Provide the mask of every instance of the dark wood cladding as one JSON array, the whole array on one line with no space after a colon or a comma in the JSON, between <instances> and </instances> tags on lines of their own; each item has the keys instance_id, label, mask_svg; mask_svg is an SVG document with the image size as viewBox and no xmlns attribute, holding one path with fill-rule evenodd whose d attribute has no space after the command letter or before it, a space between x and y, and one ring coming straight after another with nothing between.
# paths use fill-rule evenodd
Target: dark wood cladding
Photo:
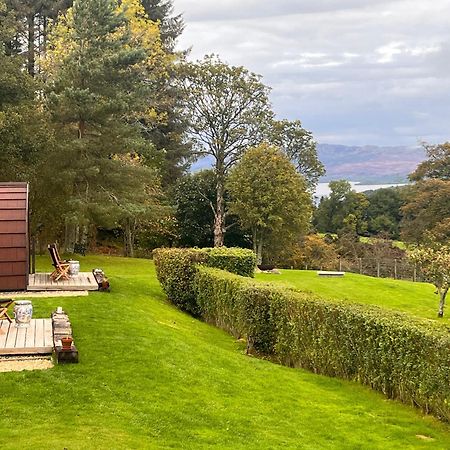
<instances>
[{"instance_id":1,"label":"dark wood cladding","mask_svg":"<svg viewBox=\"0 0 450 450\"><path fill-rule=\"evenodd\" d=\"M26 290L28 282L29 262L28 231L28 187L27 183L0 183L0 291L17 290Z\"/></svg>"}]
</instances>

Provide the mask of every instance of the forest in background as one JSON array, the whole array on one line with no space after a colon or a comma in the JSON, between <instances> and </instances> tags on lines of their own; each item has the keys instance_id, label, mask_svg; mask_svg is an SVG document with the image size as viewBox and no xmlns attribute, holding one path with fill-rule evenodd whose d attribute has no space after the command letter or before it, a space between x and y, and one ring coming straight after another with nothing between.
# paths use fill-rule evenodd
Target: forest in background
<instances>
[{"instance_id":1,"label":"forest in background","mask_svg":"<svg viewBox=\"0 0 450 450\"><path fill-rule=\"evenodd\" d=\"M232 66L211 54L196 62L189 61L189 51L176 51L176 41L183 31L183 17L174 14L171 0L79 0L73 1L0 0L0 181L29 181L31 189L31 234L41 252L49 242L57 241L64 250L85 249L100 252L148 256L153 248L164 246L237 246L254 248L260 262L289 266L318 266L342 257L362 258L361 253L374 252L375 246L361 242L360 236L419 243L430 239L447 243L450 233L449 144L424 145L425 160L410 174L411 186L357 195L338 172L331 185L333 193L316 207L310 198L319 179L326 174L311 132L304 129L300 120L278 119L270 102L270 89L260 76L243 67ZM212 169L190 174L189 167L205 155L211 161Z\"/></svg>"}]
</instances>

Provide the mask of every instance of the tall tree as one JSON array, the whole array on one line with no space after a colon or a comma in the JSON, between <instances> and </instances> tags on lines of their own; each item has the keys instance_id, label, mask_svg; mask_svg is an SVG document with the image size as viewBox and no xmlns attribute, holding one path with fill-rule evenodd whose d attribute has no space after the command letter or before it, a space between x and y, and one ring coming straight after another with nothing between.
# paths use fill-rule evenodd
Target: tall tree
<instances>
[{"instance_id":1,"label":"tall tree","mask_svg":"<svg viewBox=\"0 0 450 450\"><path fill-rule=\"evenodd\" d=\"M369 204L367 211L368 229L371 234L385 234L394 239L399 239L399 227L402 216L400 208L404 205L404 197L402 188L388 188L384 189L377 189L366 194Z\"/></svg>"},{"instance_id":2,"label":"tall tree","mask_svg":"<svg viewBox=\"0 0 450 450\"><path fill-rule=\"evenodd\" d=\"M177 184L174 190L174 201L176 212L176 217L178 226L180 243L183 246L196 247L210 247L213 243L214 205L216 197L216 186L215 175L212 170L205 170L194 174L190 174L180 179Z\"/></svg>"},{"instance_id":3,"label":"tall tree","mask_svg":"<svg viewBox=\"0 0 450 450\"><path fill-rule=\"evenodd\" d=\"M270 121L273 115L271 111L268 96L269 89L261 82L261 77L242 67L229 66L213 56L206 56L201 62L185 64L181 88L186 99L184 104L186 117L189 118L189 135L193 142L196 155L212 157L216 176L216 192L214 232L214 246L222 246L224 242L226 212L224 198L226 173L237 162L248 147L261 142L263 134L262 126Z\"/></svg>"},{"instance_id":4,"label":"tall tree","mask_svg":"<svg viewBox=\"0 0 450 450\"><path fill-rule=\"evenodd\" d=\"M426 278L429 282L433 283L436 288L439 295L439 302L438 317L443 318L445 303L447 294L450 288L450 246L444 246L437 242L431 240L427 244L418 246L418 247L408 253L409 258L415 263L419 265Z\"/></svg>"},{"instance_id":5,"label":"tall tree","mask_svg":"<svg viewBox=\"0 0 450 450\"><path fill-rule=\"evenodd\" d=\"M149 76L164 55L160 44L158 27L146 22L138 0L124 0L120 6L113 0L77 0L65 16L61 17L52 32L45 64L48 78L48 104L61 141L58 151L50 156L54 182L58 182L67 193L67 202L65 206L65 217L71 231L67 236L67 242L73 243L77 229L82 225L85 230L88 223L101 224L103 220L111 223L116 212L116 221L120 214L117 205L126 202L129 210L130 192L142 190L143 186L154 181L154 173L149 166L154 159L153 147L142 136L141 118L154 115L154 110L148 106L153 91ZM126 162L137 157L142 164L132 166ZM142 33L142 20L147 27Z\"/></svg>"},{"instance_id":6,"label":"tall tree","mask_svg":"<svg viewBox=\"0 0 450 450\"><path fill-rule=\"evenodd\" d=\"M366 210L369 204L366 197L363 193L357 193L351 189L350 183L345 180L338 180L329 183L331 191L329 197L323 197L320 202L314 214L314 222L318 231L326 233L337 233L344 230L349 231L350 229L359 234L364 234L367 230Z\"/></svg>"},{"instance_id":7,"label":"tall tree","mask_svg":"<svg viewBox=\"0 0 450 450\"><path fill-rule=\"evenodd\" d=\"M33 76L40 71L40 67L39 60L44 57L47 41L48 28L51 20L56 18L59 13L67 10L72 4L72 0L7 0L7 2L21 20L22 25L18 30L14 43L15 51L23 53L26 58L26 67L29 74Z\"/></svg>"},{"instance_id":8,"label":"tall tree","mask_svg":"<svg viewBox=\"0 0 450 450\"><path fill-rule=\"evenodd\" d=\"M14 11L8 9L4 1L0 1L0 149L0 179L4 181L12 181L16 180L29 181L34 171L37 160L43 150L51 140L51 136L47 126L44 112L40 109L35 97L37 86L34 80L23 69L24 60L23 56L11 51L11 43L14 39L20 26Z\"/></svg>"},{"instance_id":9,"label":"tall tree","mask_svg":"<svg viewBox=\"0 0 450 450\"><path fill-rule=\"evenodd\" d=\"M173 196L176 213L177 225L179 236L179 244L183 246L198 247L208 247L213 245L214 236L213 235L214 217L216 194L216 178L213 170L203 170L196 173L186 175L179 179L175 187ZM238 218L231 214L227 214L225 226L227 230L224 240L225 245L231 247L249 247L251 244L248 234L239 227ZM229 201L229 194L226 190L225 195L225 201Z\"/></svg>"},{"instance_id":10,"label":"tall tree","mask_svg":"<svg viewBox=\"0 0 450 450\"><path fill-rule=\"evenodd\" d=\"M258 263L262 263L263 248L270 237L291 234L296 236L307 231L310 223L311 213L311 199L304 178L296 172L295 168L289 160L278 148L264 144L248 150L230 174L227 185L231 196L230 211L237 215L243 227L252 231L254 248Z\"/></svg>"},{"instance_id":11,"label":"tall tree","mask_svg":"<svg viewBox=\"0 0 450 450\"><path fill-rule=\"evenodd\" d=\"M166 55L166 72L159 77L152 80L155 86L152 104L157 113L155 117L159 120L141 120L145 130L144 137L152 142L158 153L162 155L162 165L161 170L163 187L173 186L176 182L187 170L191 154L191 144L184 139L187 123L181 112L181 93L175 81L178 76L179 61L183 58L183 54L174 50L177 39L184 29L183 16L174 14L172 0L140 0L148 19L158 24L162 46Z\"/></svg>"},{"instance_id":12,"label":"tall tree","mask_svg":"<svg viewBox=\"0 0 450 450\"><path fill-rule=\"evenodd\" d=\"M174 14L173 4L172 0L140 0L148 16L152 21L159 22L160 26L162 42L168 51L173 52L176 42L178 38L184 30L184 22L181 14Z\"/></svg>"},{"instance_id":13,"label":"tall tree","mask_svg":"<svg viewBox=\"0 0 450 450\"><path fill-rule=\"evenodd\" d=\"M410 176L411 181L418 181L426 179L438 179L450 181L450 142L446 142L438 145L432 145L425 143L423 145L426 151L427 159L418 165L415 171Z\"/></svg>"},{"instance_id":14,"label":"tall tree","mask_svg":"<svg viewBox=\"0 0 450 450\"><path fill-rule=\"evenodd\" d=\"M269 130L268 141L283 150L286 155L295 166L299 173L303 175L308 185L310 192L314 192L318 182L319 177L325 174L325 168L318 158L317 153L316 144L310 131L305 130L299 120L290 121L286 120L274 120Z\"/></svg>"},{"instance_id":15,"label":"tall tree","mask_svg":"<svg viewBox=\"0 0 450 450\"><path fill-rule=\"evenodd\" d=\"M401 209L403 217L401 224L402 238L407 241L420 242L425 238L427 232L437 233L441 235L445 241L446 234L443 229L443 225L447 222L447 228L450 215L450 181L435 179L428 179L417 183L413 186L409 188L405 204ZM450 232L450 227L447 231Z\"/></svg>"}]
</instances>

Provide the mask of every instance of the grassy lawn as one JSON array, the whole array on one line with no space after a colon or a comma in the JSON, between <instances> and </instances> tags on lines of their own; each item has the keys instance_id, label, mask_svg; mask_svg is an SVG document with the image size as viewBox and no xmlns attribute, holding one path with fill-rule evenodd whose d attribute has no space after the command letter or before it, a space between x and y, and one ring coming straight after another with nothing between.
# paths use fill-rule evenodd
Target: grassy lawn
<instances>
[{"instance_id":1,"label":"grassy lawn","mask_svg":"<svg viewBox=\"0 0 450 450\"><path fill-rule=\"evenodd\" d=\"M438 320L437 315L439 299L438 295L434 294L435 289L431 284L383 278L376 278L347 272L343 278L319 278L316 271L281 270L281 274L269 274L261 273L256 275L256 279L262 281L268 281L292 287L302 291L309 291L326 298L335 299L345 299L357 303L362 303L382 306L391 309L406 312L424 318ZM439 319L442 323L449 324L450 310L446 311L447 318Z\"/></svg>"},{"instance_id":2,"label":"grassy lawn","mask_svg":"<svg viewBox=\"0 0 450 450\"><path fill-rule=\"evenodd\" d=\"M101 266L111 278L112 293L91 293L89 297L34 299L35 317L47 317L59 304L69 313L81 359L78 365L58 366L46 371L0 373L2 396L0 404L0 448L5 449L192 449L203 448L254 449L292 448L311 449L450 449L450 427L409 407L386 399L381 395L359 385L280 366L244 355L243 345L223 332L188 316L167 303L155 277L154 266L150 261L107 257L81 258L82 271ZM38 261L41 271L49 266L46 257Z\"/></svg>"}]
</instances>

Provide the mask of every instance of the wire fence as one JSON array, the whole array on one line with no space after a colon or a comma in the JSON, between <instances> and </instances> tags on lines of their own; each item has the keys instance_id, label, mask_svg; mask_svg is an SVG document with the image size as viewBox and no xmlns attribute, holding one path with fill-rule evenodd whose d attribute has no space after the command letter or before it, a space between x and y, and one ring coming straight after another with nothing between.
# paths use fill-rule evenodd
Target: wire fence
<instances>
[{"instance_id":1,"label":"wire fence","mask_svg":"<svg viewBox=\"0 0 450 450\"><path fill-rule=\"evenodd\" d=\"M352 260L346 259L339 259L336 265L333 269L340 271L355 273L377 277L416 281L426 281L420 268L420 267L406 259L374 258L357 258ZM309 267L305 266L306 269L320 270L324 267ZM327 270L332 269L327 266Z\"/></svg>"}]
</instances>

